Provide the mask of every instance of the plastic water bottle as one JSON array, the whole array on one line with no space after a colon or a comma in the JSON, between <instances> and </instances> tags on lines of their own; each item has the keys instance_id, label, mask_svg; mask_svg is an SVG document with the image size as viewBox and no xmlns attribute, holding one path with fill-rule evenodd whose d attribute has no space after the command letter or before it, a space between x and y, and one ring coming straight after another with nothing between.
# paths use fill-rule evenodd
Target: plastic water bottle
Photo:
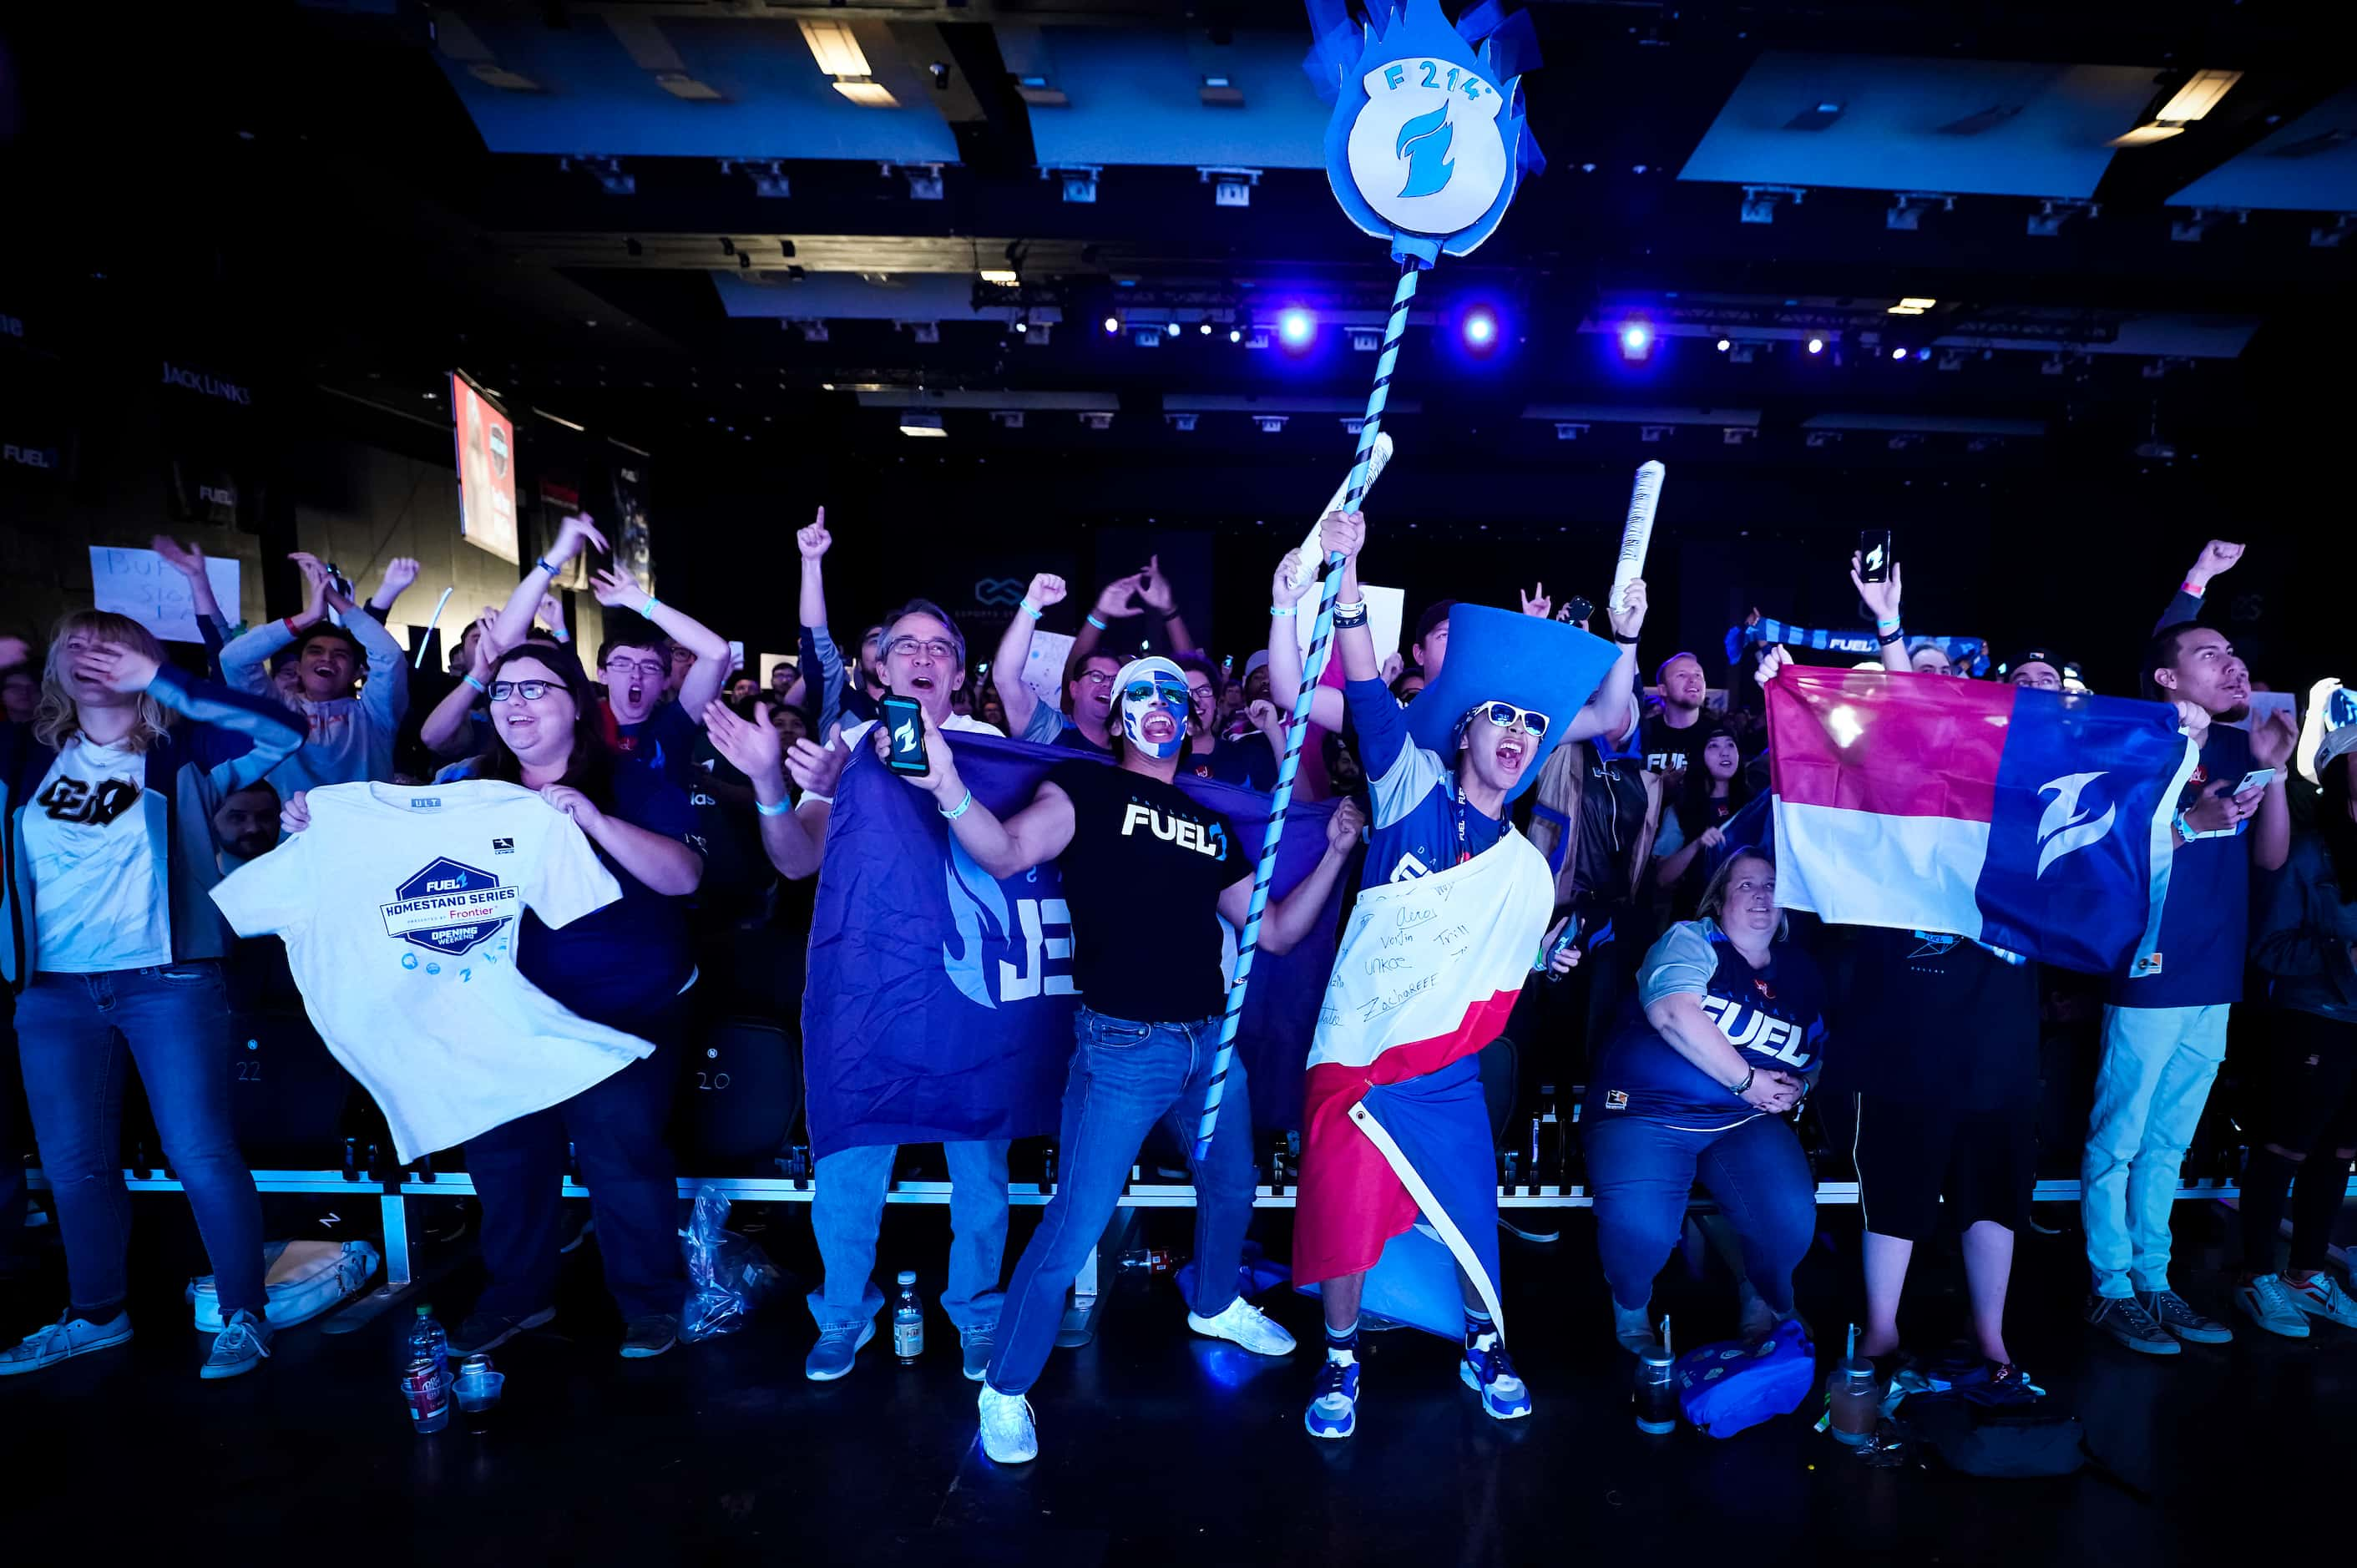
<instances>
[{"instance_id":1,"label":"plastic water bottle","mask_svg":"<svg viewBox=\"0 0 2357 1568\"><path fill-rule=\"evenodd\" d=\"M902 1365L913 1364L924 1348L924 1314L915 1288L917 1276L913 1271L901 1271L897 1277L899 1289L893 1311L894 1351Z\"/></svg>"},{"instance_id":2,"label":"plastic water bottle","mask_svg":"<svg viewBox=\"0 0 2357 1568\"><path fill-rule=\"evenodd\" d=\"M417 1306L405 1347L404 1364L413 1369L422 1361L431 1365L439 1384L447 1388L450 1380L447 1334L433 1316L430 1303Z\"/></svg>"}]
</instances>

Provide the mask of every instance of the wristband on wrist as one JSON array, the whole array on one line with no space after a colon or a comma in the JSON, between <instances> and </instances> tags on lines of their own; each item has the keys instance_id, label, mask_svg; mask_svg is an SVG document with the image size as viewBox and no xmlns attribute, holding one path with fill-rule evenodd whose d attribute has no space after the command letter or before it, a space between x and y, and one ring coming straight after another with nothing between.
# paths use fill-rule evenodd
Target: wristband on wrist
<instances>
[{"instance_id":1,"label":"wristband on wrist","mask_svg":"<svg viewBox=\"0 0 2357 1568\"><path fill-rule=\"evenodd\" d=\"M1033 602L1027 596L1019 601L1019 607L1029 615L1034 621L1041 619L1044 613L1043 609Z\"/></svg>"},{"instance_id":2,"label":"wristband on wrist","mask_svg":"<svg viewBox=\"0 0 2357 1568\"><path fill-rule=\"evenodd\" d=\"M1745 1095L1752 1086L1756 1077L1756 1068L1748 1067L1746 1074L1740 1083L1730 1087L1730 1091L1739 1098Z\"/></svg>"},{"instance_id":3,"label":"wristband on wrist","mask_svg":"<svg viewBox=\"0 0 2357 1568\"><path fill-rule=\"evenodd\" d=\"M282 618L282 622L291 638L298 638L302 635L294 617Z\"/></svg>"},{"instance_id":4,"label":"wristband on wrist","mask_svg":"<svg viewBox=\"0 0 2357 1568\"><path fill-rule=\"evenodd\" d=\"M1614 635L1614 642L1620 646L1632 648L1638 645L1639 639L1635 637L1622 637L1616 631Z\"/></svg>"},{"instance_id":5,"label":"wristband on wrist","mask_svg":"<svg viewBox=\"0 0 2357 1568\"><path fill-rule=\"evenodd\" d=\"M642 618L651 619L660 601L652 593L648 594L640 612Z\"/></svg>"},{"instance_id":6,"label":"wristband on wrist","mask_svg":"<svg viewBox=\"0 0 2357 1568\"><path fill-rule=\"evenodd\" d=\"M536 569L546 574L553 579L559 575L559 568L547 563L544 558L535 557L534 564Z\"/></svg>"},{"instance_id":7,"label":"wristband on wrist","mask_svg":"<svg viewBox=\"0 0 2357 1568\"><path fill-rule=\"evenodd\" d=\"M486 697L490 695L489 688L470 671L463 677L463 682Z\"/></svg>"},{"instance_id":8,"label":"wristband on wrist","mask_svg":"<svg viewBox=\"0 0 2357 1568\"><path fill-rule=\"evenodd\" d=\"M2172 826L2180 838L2189 843L2200 836L2190 823L2188 812L2180 809L2173 820Z\"/></svg>"},{"instance_id":9,"label":"wristband on wrist","mask_svg":"<svg viewBox=\"0 0 2357 1568\"><path fill-rule=\"evenodd\" d=\"M1338 614L1364 612L1367 607L1363 598L1357 601L1337 601L1334 607Z\"/></svg>"},{"instance_id":10,"label":"wristband on wrist","mask_svg":"<svg viewBox=\"0 0 2357 1568\"><path fill-rule=\"evenodd\" d=\"M786 814L793 809L793 803L790 800L782 800L775 803L765 802L756 800L757 811L761 815L767 817L778 816Z\"/></svg>"},{"instance_id":11,"label":"wristband on wrist","mask_svg":"<svg viewBox=\"0 0 2357 1568\"><path fill-rule=\"evenodd\" d=\"M1108 623L1100 617L1095 611L1092 610L1086 617L1087 623L1100 631L1109 630Z\"/></svg>"},{"instance_id":12,"label":"wristband on wrist","mask_svg":"<svg viewBox=\"0 0 2357 1568\"><path fill-rule=\"evenodd\" d=\"M1878 631L1885 633L1896 632L1901 628L1901 620L1898 618L1886 618L1877 617L1876 625Z\"/></svg>"},{"instance_id":13,"label":"wristband on wrist","mask_svg":"<svg viewBox=\"0 0 2357 1568\"><path fill-rule=\"evenodd\" d=\"M1363 605L1347 609L1338 607L1332 618L1332 625L1337 629L1352 629L1366 626L1369 617Z\"/></svg>"},{"instance_id":14,"label":"wristband on wrist","mask_svg":"<svg viewBox=\"0 0 2357 1568\"><path fill-rule=\"evenodd\" d=\"M1269 609L1269 614L1272 618L1292 618L1297 616L1297 606L1279 606L1272 605Z\"/></svg>"},{"instance_id":15,"label":"wristband on wrist","mask_svg":"<svg viewBox=\"0 0 2357 1568\"><path fill-rule=\"evenodd\" d=\"M965 814L970 808L973 801L973 793L969 788L955 809L937 809L941 816L949 821L954 821Z\"/></svg>"},{"instance_id":16,"label":"wristband on wrist","mask_svg":"<svg viewBox=\"0 0 2357 1568\"><path fill-rule=\"evenodd\" d=\"M2180 592L2198 598L2202 597L2206 593L2206 584L2201 584L2189 579L2180 584Z\"/></svg>"},{"instance_id":17,"label":"wristband on wrist","mask_svg":"<svg viewBox=\"0 0 2357 1568\"><path fill-rule=\"evenodd\" d=\"M570 639L569 633L565 628L559 627L551 631L554 640L561 645L569 644Z\"/></svg>"},{"instance_id":18,"label":"wristband on wrist","mask_svg":"<svg viewBox=\"0 0 2357 1568\"><path fill-rule=\"evenodd\" d=\"M1894 627L1888 631L1877 633L1879 646L1887 647L1904 640L1905 634L1902 627Z\"/></svg>"}]
</instances>

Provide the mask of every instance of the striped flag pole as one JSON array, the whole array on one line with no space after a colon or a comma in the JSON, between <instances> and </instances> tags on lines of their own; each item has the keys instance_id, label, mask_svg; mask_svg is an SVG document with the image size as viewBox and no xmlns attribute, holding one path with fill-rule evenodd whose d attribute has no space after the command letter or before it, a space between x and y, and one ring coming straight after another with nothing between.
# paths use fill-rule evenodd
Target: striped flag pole
<instances>
[{"instance_id":1,"label":"striped flag pole","mask_svg":"<svg viewBox=\"0 0 2357 1568\"><path fill-rule=\"evenodd\" d=\"M1230 990L1194 1152L1197 1162L1208 1157L1233 1055L1234 1045L1311 706L1329 652L1342 558L1339 552L1329 552L1318 614L1288 724L1286 746L1280 767L1244 927L1240 935L1236 975ZM1367 491L1372 455L1381 434L1381 422L1421 263L1410 256L1403 261L1342 510L1356 510Z\"/></svg>"}]
</instances>

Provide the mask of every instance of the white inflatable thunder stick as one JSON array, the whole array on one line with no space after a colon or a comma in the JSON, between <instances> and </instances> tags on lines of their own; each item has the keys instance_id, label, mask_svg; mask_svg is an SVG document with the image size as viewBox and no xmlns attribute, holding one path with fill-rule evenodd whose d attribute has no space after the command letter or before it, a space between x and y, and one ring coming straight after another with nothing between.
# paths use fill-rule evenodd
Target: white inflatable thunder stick
<instances>
[{"instance_id":1,"label":"white inflatable thunder stick","mask_svg":"<svg viewBox=\"0 0 2357 1568\"><path fill-rule=\"evenodd\" d=\"M1663 463L1650 459L1637 469L1625 521L1622 542L1608 602L1613 612L1625 611L1624 596L1627 584L1642 575L1665 470Z\"/></svg>"},{"instance_id":2,"label":"white inflatable thunder stick","mask_svg":"<svg viewBox=\"0 0 2357 1568\"><path fill-rule=\"evenodd\" d=\"M1310 581L1326 558L1318 530L1323 517L1342 508L1347 497L1350 478L1346 473L1345 479L1318 515L1303 545L1296 553L1291 570L1292 583L1297 587ZM1366 487L1370 492L1393 455L1394 444L1391 435L1385 432L1379 435L1369 458Z\"/></svg>"}]
</instances>

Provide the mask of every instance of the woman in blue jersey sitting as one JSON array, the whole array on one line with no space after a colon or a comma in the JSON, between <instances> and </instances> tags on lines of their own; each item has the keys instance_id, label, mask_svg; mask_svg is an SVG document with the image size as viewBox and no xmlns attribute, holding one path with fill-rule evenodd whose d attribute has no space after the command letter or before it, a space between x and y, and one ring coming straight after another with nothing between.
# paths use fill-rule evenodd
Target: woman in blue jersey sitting
<instances>
[{"instance_id":1,"label":"woman in blue jersey sitting","mask_svg":"<svg viewBox=\"0 0 2357 1568\"><path fill-rule=\"evenodd\" d=\"M1633 1353L1654 1344L1650 1302L1652 1281L1678 1239L1692 1187L1698 1176L1738 1235L1751 1284L1780 1320L1792 1315L1791 1274L1814 1233L1814 1184L1789 1115L1806 1095L1824 1058L1824 988L1814 961L1789 942L1786 919L1775 903L1775 866L1766 855L1748 850L1731 856L1705 887L1697 919L1674 925L1648 951L1637 977L1637 999L1592 1069L1582 1122L1603 1268L1612 1290L1616 1336Z\"/></svg>"}]
</instances>

